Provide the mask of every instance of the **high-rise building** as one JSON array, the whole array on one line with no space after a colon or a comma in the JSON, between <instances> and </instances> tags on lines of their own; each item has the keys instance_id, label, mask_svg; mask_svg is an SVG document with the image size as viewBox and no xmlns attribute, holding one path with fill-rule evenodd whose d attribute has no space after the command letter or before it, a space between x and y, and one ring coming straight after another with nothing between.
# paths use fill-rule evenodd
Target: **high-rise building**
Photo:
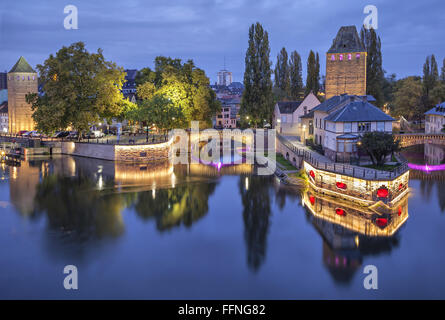
<instances>
[{"instance_id":1,"label":"high-rise building","mask_svg":"<svg viewBox=\"0 0 445 320\"><path fill-rule=\"evenodd\" d=\"M218 82L217 84L221 86L229 86L232 82L232 72L229 72L228 70L222 69L224 70L219 71L217 75L218 77Z\"/></svg>"},{"instance_id":2,"label":"high-rise building","mask_svg":"<svg viewBox=\"0 0 445 320\"><path fill-rule=\"evenodd\" d=\"M25 94L32 93L38 93L38 79L37 74L24 58L22 56L7 74L8 104L9 132L12 133L17 133L24 130L29 131L34 129L34 122L32 118L32 112L31 105L26 102Z\"/></svg>"},{"instance_id":3,"label":"high-rise building","mask_svg":"<svg viewBox=\"0 0 445 320\"><path fill-rule=\"evenodd\" d=\"M366 65L367 53L361 40L360 39L355 26L342 26L338 32L331 47L326 55L326 98L343 94L356 95L361 96L366 94Z\"/></svg>"}]
</instances>

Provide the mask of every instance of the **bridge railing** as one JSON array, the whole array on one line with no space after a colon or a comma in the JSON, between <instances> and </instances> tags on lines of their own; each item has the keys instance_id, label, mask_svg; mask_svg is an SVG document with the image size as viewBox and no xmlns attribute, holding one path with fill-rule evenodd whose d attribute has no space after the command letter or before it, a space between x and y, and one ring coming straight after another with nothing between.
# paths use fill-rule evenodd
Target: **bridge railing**
<instances>
[{"instance_id":1,"label":"bridge railing","mask_svg":"<svg viewBox=\"0 0 445 320\"><path fill-rule=\"evenodd\" d=\"M323 170L344 175L372 180L382 180L389 179L391 180L396 178L409 170L408 163L405 158L401 158L401 165L390 171L385 171L340 163L320 161L317 157L313 155L314 152L297 147L284 137L280 135L276 135L281 143L295 154L317 169Z\"/></svg>"}]
</instances>

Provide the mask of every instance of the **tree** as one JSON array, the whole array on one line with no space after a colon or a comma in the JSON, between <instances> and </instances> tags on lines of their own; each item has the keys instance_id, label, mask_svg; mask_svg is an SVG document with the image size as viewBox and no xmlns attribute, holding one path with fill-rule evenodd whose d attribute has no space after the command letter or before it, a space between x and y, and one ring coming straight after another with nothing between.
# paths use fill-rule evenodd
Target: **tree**
<instances>
[{"instance_id":1,"label":"tree","mask_svg":"<svg viewBox=\"0 0 445 320\"><path fill-rule=\"evenodd\" d=\"M437 83L439 79L438 66L434 55L432 55L427 57L423 67L423 82L424 94L429 97L430 92L433 90Z\"/></svg>"},{"instance_id":2,"label":"tree","mask_svg":"<svg viewBox=\"0 0 445 320\"><path fill-rule=\"evenodd\" d=\"M383 89L384 75L382 64L381 41L373 28L369 29L362 27L361 32L361 40L367 52L367 59L366 82L367 86L366 93L373 96L376 100L376 105L381 108L384 103Z\"/></svg>"},{"instance_id":3,"label":"tree","mask_svg":"<svg viewBox=\"0 0 445 320\"><path fill-rule=\"evenodd\" d=\"M445 82L439 82L431 92L430 96L431 96L430 100L433 106L439 104L443 102L445 102Z\"/></svg>"},{"instance_id":4,"label":"tree","mask_svg":"<svg viewBox=\"0 0 445 320\"><path fill-rule=\"evenodd\" d=\"M388 155L400 150L400 141L394 138L392 134L385 132L376 131L374 132L369 132L365 133L361 139L361 147L367 152L371 159L374 165L380 166L384 166L385 159Z\"/></svg>"},{"instance_id":5,"label":"tree","mask_svg":"<svg viewBox=\"0 0 445 320\"><path fill-rule=\"evenodd\" d=\"M297 51L293 51L291 54L290 59L290 97L295 100L297 100L300 96L303 90L302 68L301 59L301 58Z\"/></svg>"},{"instance_id":6,"label":"tree","mask_svg":"<svg viewBox=\"0 0 445 320\"><path fill-rule=\"evenodd\" d=\"M189 127L191 121L200 121L200 127L206 127L211 126L211 120L213 115L220 111L220 104L216 99L216 95L210 87L210 82L204 71L196 67L191 59L184 63L179 59L175 59L160 56L155 58L155 67L153 72L150 68L144 68L139 71L136 78L137 90L137 95L139 100L150 100L157 95L161 95L170 100L176 108L180 108L182 113L182 121L177 123L184 127Z\"/></svg>"},{"instance_id":7,"label":"tree","mask_svg":"<svg viewBox=\"0 0 445 320\"><path fill-rule=\"evenodd\" d=\"M280 88L288 97L290 94L290 71L288 61L288 55L286 49L283 47L280 52L277 56L277 62L276 64L274 73L275 77L275 87Z\"/></svg>"},{"instance_id":8,"label":"tree","mask_svg":"<svg viewBox=\"0 0 445 320\"><path fill-rule=\"evenodd\" d=\"M308 57L307 64L307 73L306 84L305 95L309 94L311 91L316 95L318 94L319 90L319 78L320 80L319 71L320 69L318 52L316 56L315 53L311 50Z\"/></svg>"},{"instance_id":9,"label":"tree","mask_svg":"<svg viewBox=\"0 0 445 320\"><path fill-rule=\"evenodd\" d=\"M257 22L256 24L252 24L249 30L248 48L246 52L245 61L244 84L245 87L241 101L241 106L240 111L241 121L244 125L248 124L257 127L263 127L267 122L271 123L273 111L273 99L271 74L270 51L268 33L263 28L261 24Z\"/></svg>"},{"instance_id":10,"label":"tree","mask_svg":"<svg viewBox=\"0 0 445 320\"><path fill-rule=\"evenodd\" d=\"M423 87L423 92L422 101L423 111L425 112L430 109L433 105L431 97L431 94L438 82L439 78L438 68L436 60L434 55L432 55L427 57L423 67L423 77L422 81Z\"/></svg>"},{"instance_id":11,"label":"tree","mask_svg":"<svg viewBox=\"0 0 445 320\"><path fill-rule=\"evenodd\" d=\"M112 62L106 61L100 48L97 53L88 53L83 42L78 42L66 47L62 47L55 56L51 54L44 64L37 66L43 86L43 95L27 94L26 99L32 106L33 113L32 117L36 123L37 130L47 133L65 129L70 126L79 132L79 138L82 132L88 131L91 125L103 119L110 122L113 117L119 116L122 112L122 102L124 98L120 90L125 80L125 71Z\"/></svg>"},{"instance_id":12,"label":"tree","mask_svg":"<svg viewBox=\"0 0 445 320\"><path fill-rule=\"evenodd\" d=\"M147 127L153 124L165 134L166 134L168 130L182 126L184 117L182 112L182 108L178 107L168 98L162 95L158 94L147 100L140 100L137 108L129 111L127 115L127 119L141 123L145 123ZM147 141L148 139L148 129L147 131Z\"/></svg>"},{"instance_id":13,"label":"tree","mask_svg":"<svg viewBox=\"0 0 445 320\"><path fill-rule=\"evenodd\" d=\"M443 82L445 82L445 59L444 57L443 64L441 70L440 80Z\"/></svg>"},{"instance_id":14,"label":"tree","mask_svg":"<svg viewBox=\"0 0 445 320\"><path fill-rule=\"evenodd\" d=\"M393 113L398 116L403 116L409 120L416 119L420 119L423 115L423 110L421 105L422 89L422 85L419 77L410 77L397 81L395 86L394 99L393 107L394 107Z\"/></svg>"}]
</instances>

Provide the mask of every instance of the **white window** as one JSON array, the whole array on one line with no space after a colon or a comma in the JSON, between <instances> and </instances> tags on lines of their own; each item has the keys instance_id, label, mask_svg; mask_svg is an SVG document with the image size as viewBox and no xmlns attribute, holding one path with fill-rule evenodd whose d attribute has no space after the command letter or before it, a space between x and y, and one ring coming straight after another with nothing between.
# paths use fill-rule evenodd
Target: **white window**
<instances>
[{"instance_id":1,"label":"white window","mask_svg":"<svg viewBox=\"0 0 445 320\"><path fill-rule=\"evenodd\" d=\"M282 116L281 117L281 121L282 123L286 123L286 116L284 115Z\"/></svg>"},{"instance_id":2,"label":"white window","mask_svg":"<svg viewBox=\"0 0 445 320\"><path fill-rule=\"evenodd\" d=\"M344 125L344 132L351 132L352 130L352 123L350 122L345 122Z\"/></svg>"},{"instance_id":3,"label":"white window","mask_svg":"<svg viewBox=\"0 0 445 320\"><path fill-rule=\"evenodd\" d=\"M377 131L385 131L385 123L383 122L377 122Z\"/></svg>"}]
</instances>

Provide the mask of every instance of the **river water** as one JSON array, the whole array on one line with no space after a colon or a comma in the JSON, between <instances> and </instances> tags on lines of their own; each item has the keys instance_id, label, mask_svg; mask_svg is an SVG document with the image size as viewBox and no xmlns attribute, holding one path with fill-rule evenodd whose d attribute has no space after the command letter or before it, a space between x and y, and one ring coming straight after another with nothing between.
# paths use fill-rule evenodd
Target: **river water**
<instances>
[{"instance_id":1,"label":"river water","mask_svg":"<svg viewBox=\"0 0 445 320\"><path fill-rule=\"evenodd\" d=\"M172 166L166 163L148 165L128 165L83 158L61 156L52 158L37 158L22 162L20 167L0 166L0 298L55 298L68 299L91 298L204 299L236 299L359 298L445 298L445 176L440 172L411 171L410 192L402 213L386 228L376 228L372 221L361 216L359 207L355 217L336 224L328 209L323 217L315 217L302 197L305 191L295 187L284 186L274 177L255 176L255 168L245 165L217 168L202 165ZM410 162L421 164L441 164L444 159L442 147L435 146L407 148L404 152ZM78 271L78 290L66 290L63 285L65 265L75 265ZM378 290L366 290L362 284L366 276L363 271L366 265L375 265L378 271Z\"/></svg>"}]
</instances>

